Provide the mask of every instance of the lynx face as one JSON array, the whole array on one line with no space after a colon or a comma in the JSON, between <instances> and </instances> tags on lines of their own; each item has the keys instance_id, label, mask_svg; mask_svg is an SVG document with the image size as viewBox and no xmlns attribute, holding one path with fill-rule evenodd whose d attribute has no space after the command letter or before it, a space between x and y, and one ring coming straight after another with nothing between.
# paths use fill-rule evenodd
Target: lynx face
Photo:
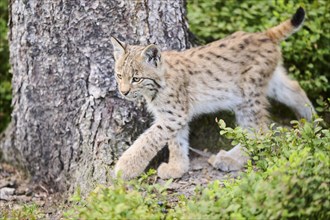
<instances>
[{"instance_id":1,"label":"lynx face","mask_svg":"<svg viewBox=\"0 0 330 220\"><path fill-rule=\"evenodd\" d=\"M132 70L117 69L116 74L116 80L118 84L119 90L122 96L129 100L133 100L139 98L142 94L145 86L143 85L145 82L144 78L138 73L140 72L135 69L137 68L132 68Z\"/></svg>"},{"instance_id":2,"label":"lynx face","mask_svg":"<svg viewBox=\"0 0 330 220\"><path fill-rule=\"evenodd\" d=\"M161 87L160 83L161 79L160 78L162 66L160 58L160 50L154 45L150 45L146 47L136 46L127 46L117 40L113 39L113 43L120 47L115 50L116 67L115 65L116 78L120 92L126 99L130 100L134 100L140 98L141 96L152 99Z\"/></svg>"}]
</instances>

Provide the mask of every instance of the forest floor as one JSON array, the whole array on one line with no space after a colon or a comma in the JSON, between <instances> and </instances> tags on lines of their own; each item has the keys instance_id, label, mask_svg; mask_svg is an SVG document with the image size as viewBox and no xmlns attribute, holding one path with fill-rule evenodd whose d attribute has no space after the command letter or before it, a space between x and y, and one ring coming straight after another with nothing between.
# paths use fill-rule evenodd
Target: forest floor
<instances>
[{"instance_id":1,"label":"forest floor","mask_svg":"<svg viewBox=\"0 0 330 220\"><path fill-rule=\"evenodd\" d=\"M223 172L216 169L211 166L208 162L208 157L200 156L192 153L191 159L190 170L182 178L176 179L168 186L168 190L171 191L173 195L182 194L189 198L189 197L193 195L195 190L196 186L200 186L205 187L210 183L216 180L220 180L222 181L228 179L235 178L239 176L240 172ZM156 183L163 185L167 182L159 178L158 178Z\"/></svg>"},{"instance_id":2,"label":"forest floor","mask_svg":"<svg viewBox=\"0 0 330 220\"><path fill-rule=\"evenodd\" d=\"M68 196L64 196L58 193L54 193L45 186L41 184L36 185L32 184L28 177L23 172L8 164L4 163L0 163L0 219L4 217L9 216L20 219L30 219L27 213L31 212L32 216L40 216L44 219L63 219L63 212L69 208ZM185 174L182 178L173 180L167 189L168 189L169 201L175 203L177 200L177 195L182 194L189 198L194 193L196 186L205 186L215 180L223 180L236 177L240 174L237 172L228 173L219 171L215 169L207 162L208 158L191 152L191 164L189 172ZM167 182L159 178L158 177L154 182L163 185Z\"/></svg>"},{"instance_id":3,"label":"forest floor","mask_svg":"<svg viewBox=\"0 0 330 220\"><path fill-rule=\"evenodd\" d=\"M49 190L47 186L40 184L33 184L29 177L22 171L6 163L1 162L0 165L0 219L30 219L36 216L40 216L47 219L60 219L61 214L58 206L63 204L63 197L58 193L54 193L53 191Z\"/></svg>"}]
</instances>

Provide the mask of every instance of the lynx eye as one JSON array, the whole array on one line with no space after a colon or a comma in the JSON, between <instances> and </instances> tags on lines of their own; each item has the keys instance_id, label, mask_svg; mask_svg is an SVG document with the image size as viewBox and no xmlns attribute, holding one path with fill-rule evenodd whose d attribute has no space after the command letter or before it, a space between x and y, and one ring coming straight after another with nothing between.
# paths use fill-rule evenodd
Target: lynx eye
<instances>
[{"instance_id":1,"label":"lynx eye","mask_svg":"<svg viewBox=\"0 0 330 220\"><path fill-rule=\"evenodd\" d=\"M133 77L132 81L135 82L140 82L142 79L143 78L137 77Z\"/></svg>"},{"instance_id":2,"label":"lynx eye","mask_svg":"<svg viewBox=\"0 0 330 220\"><path fill-rule=\"evenodd\" d=\"M122 79L122 75L121 74L117 74L117 77L120 79Z\"/></svg>"}]
</instances>

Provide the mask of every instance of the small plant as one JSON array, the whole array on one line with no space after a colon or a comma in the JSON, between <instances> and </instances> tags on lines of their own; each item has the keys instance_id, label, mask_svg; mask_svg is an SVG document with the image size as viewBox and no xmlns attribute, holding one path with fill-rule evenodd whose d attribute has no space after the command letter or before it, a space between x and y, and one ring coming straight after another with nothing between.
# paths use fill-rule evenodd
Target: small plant
<instances>
[{"instance_id":1,"label":"small plant","mask_svg":"<svg viewBox=\"0 0 330 220\"><path fill-rule=\"evenodd\" d=\"M0 219L8 220L11 219L24 219L35 220L44 218L45 216L40 209L36 204L26 204L11 210L5 210L1 212L0 213Z\"/></svg>"},{"instance_id":2,"label":"small plant","mask_svg":"<svg viewBox=\"0 0 330 220\"><path fill-rule=\"evenodd\" d=\"M114 181L110 187L98 186L94 191L89 194L85 200L81 198L79 191L73 196L72 201L78 203L72 209L66 212L64 216L67 218L82 219L164 219L166 215L168 205L166 201L167 191L166 193L167 186L171 183L171 179L163 186L149 182L154 180L156 171L150 170L148 173L143 175L138 179L126 182L119 178Z\"/></svg>"}]
</instances>

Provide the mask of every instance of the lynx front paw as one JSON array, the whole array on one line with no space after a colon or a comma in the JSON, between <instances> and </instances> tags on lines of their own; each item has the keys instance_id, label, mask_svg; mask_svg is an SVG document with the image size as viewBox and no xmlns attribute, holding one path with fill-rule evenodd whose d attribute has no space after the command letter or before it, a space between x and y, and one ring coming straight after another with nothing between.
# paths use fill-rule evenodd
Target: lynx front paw
<instances>
[{"instance_id":1,"label":"lynx front paw","mask_svg":"<svg viewBox=\"0 0 330 220\"><path fill-rule=\"evenodd\" d=\"M167 163L162 163L159 167L157 171L158 175L161 179L179 178L181 178L189 169L189 165L180 165L172 163L173 164Z\"/></svg>"},{"instance_id":2,"label":"lynx front paw","mask_svg":"<svg viewBox=\"0 0 330 220\"><path fill-rule=\"evenodd\" d=\"M114 171L116 176L120 175L120 177L126 180L128 180L136 177L140 175L145 169L147 165L148 164L142 163L144 162L133 160L135 159L131 157L124 153L119 159L115 167Z\"/></svg>"},{"instance_id":3,"label":"lynx front paw","mask_svg":"<svg viewBox=\"0 0 330 220\"><path fill-rule=\"evenodd\" d=\"M234 158L225 151L221 150L216 156L211 156L208 162L214 167L217 169L228 172L232 171L236 171L240 170L244 167L245 163L245 161L240 161Z\"/></svg>"}]
</instances>

